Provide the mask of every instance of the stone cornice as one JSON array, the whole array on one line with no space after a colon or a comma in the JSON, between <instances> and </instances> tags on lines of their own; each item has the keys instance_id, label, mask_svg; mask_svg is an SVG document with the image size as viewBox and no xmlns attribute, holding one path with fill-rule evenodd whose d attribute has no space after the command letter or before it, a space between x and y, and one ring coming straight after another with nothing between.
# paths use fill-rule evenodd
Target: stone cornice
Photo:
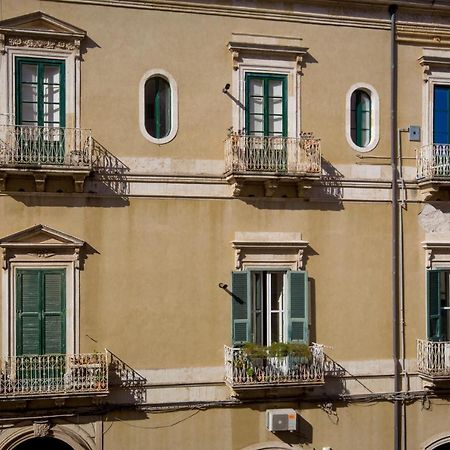
<instances>
[{"instance_id":1,"label":"stone cornice","mask_svg":"<svg viewBox=\"0 0 450 450\"><path fill-rule=\"evenodd\" d=\"M370 1L366 0L316 0L301 3L302 11L296 11L292 8L283 10L276 9L280 3L270 0L266 0L266 6L256 8L232 5L223 5L206 0L197 2L157 0L42 0L54 3L73 3L137 9L142 9L228 16L306 23L380 29L390 29L390 23L387 8L392 2L383 0ZM432 6L428 1L416 0L418 1L401 1L395 2L400 8L398 23L399 27L410 25L427 27L424 14L432 20L431 26L435 29L434 21L446 14L450 15L450 1L435 1ZM417 15L417 21L408 17L408 22L400 16L404 13ZM450 30L444 23L443 29ZM271 8L272 3L276 4Z\"/></svg>"}]
</instances>

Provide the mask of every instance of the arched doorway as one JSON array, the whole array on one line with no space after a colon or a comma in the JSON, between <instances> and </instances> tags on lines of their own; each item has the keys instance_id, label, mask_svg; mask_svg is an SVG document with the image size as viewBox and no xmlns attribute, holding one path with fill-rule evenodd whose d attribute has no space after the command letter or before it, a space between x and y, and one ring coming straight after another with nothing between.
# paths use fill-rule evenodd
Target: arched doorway
<instances>
[{"instance_id":1,"label":"arched doorway","mask_svg":"<svg viewBox=\"0 0 450 450\"><path fill-rule=\"evenodd\" d=\"M39 437L37 438L33 438L26 441L17 446L14 450L74 450L71 446L64 442L58 439L49 437Z\"/></svg>"},{"instance_id":2,"label":"arched doorway","mask_svg":"<svg viewBox=\"0 0 450 450\"><path fill-rule=\"evenodd\" d=\"M447 444L443 444L437 447L435 447L435 450L450 450L450 443L445 443Z\"/></svg>"}]
</instances>

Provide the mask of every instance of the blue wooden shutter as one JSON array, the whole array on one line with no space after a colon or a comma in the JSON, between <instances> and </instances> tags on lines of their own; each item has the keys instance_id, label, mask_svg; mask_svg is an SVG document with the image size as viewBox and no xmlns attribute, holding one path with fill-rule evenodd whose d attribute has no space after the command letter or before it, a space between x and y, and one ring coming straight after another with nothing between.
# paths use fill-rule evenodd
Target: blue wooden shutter
<instances>
[{"instance_id":1,"label":"blue wooden shutter","mask_svg":"<svg viewBox=\"0 0 450 450\"><path fill-rule=\"evenodd\" d=\"M309 342L309 322L308 287L308 281L307 272L303 271L290 271L288 274L289 299L288 312L288 340L291 342Z\"/></svg>"},{"instance_id":2,"label":"blue wooden shutter","mask_svg":"<svg viewBox=\"0 0 450 450\"><path fill-rule=\"evenodd\" d=\"M16 275L16 351L17 355L36 354L40 354L41 350L40 315L40 272L36 270L17 270Z\"/></svg>"},{"instance_id":3,"label":"blue wooden shutter","mask_svg":"<svg viewBox=\"0 0 450 450\"><path fill-rule=\"evenodd\" d=\"M238 346L250 341L251 331L251 297L249 292L250 280L250 274L245 271L237 271L232 273L232 337L233 345Z\"/></svg>"},{"instance_id":4,"label":"blue wooden shutter","mask_svg":"<svg viewBox=\"0 0 450 450\"><path fill-rule=\"evenodd\" d=\"M444 144L450 143L450 86L436 85L434 89L433 118L433 143Z\"/></svg>"},{"instance_id":5,"label":"blue wooden shutter","mask_svg":"<svg viewBox=\"0 0 450 450\"><path fill-rule=\"evenodd\" d=\"M65 353L65 270L48 270L43 272L43 303L42 308L43 346L42 350L44 354L55 353Z\"/></svg>"},{"instance_id":6,"label":"blue wooden shutter","mask_svg":"<svg viewBox=\"0 0 450 450\"><path fill-rule=\"evenodd\" d=\"M439 341L443 340L442 326L440 302L440 270L429 270L427 274L427 327L428 339L432 341Z\"/></svg>"}]
</instances>

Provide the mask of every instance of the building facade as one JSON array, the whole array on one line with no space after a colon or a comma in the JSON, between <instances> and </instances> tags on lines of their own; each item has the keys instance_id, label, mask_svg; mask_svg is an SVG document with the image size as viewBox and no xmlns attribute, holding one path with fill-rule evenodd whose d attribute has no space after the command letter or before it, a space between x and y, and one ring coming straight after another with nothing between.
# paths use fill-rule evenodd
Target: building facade
<instances>
[{"instance_id":1,"label":"building facade","mask_svg":"<svg viewBox=\"0 0 450 450\"><path fill-rule=\"evenodd\" d=\"M0 0L0 202L1 294L0 449L120 450L125 449L257 450L270 449L450 449L449 409L450 387L450 3L443 1L339 1L330 0L286 1Z\"/></svg>"}]
</instances>

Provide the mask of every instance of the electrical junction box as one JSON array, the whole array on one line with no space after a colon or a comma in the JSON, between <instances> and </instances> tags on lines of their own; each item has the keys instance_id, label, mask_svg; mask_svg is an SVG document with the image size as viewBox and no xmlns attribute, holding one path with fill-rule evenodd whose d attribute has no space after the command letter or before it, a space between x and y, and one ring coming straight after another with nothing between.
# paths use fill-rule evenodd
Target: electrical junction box
<instances>
[{"instance_id":1,"label":"electrical junction box","mask_svg":"<svg viewBox=\"0 0 450 450\"><path fill-rule=\"evenodd\" d=\"M287 409L274 409L266 410L266 428L270 431L274 432L281 431L296 431L297 427L297 412L293 409L289 408Z\"/></svg>"},{"instance_id":2,"label":"electrical junction box","mask_svg":"<svg viewBox=\"0 0 450 450\"><path fill-rule=\"evenodd\" d=\"M421 140L421 130L420 126L416 126L410 125L409 130L409 140L415 142L417 142Z\"/></svg>"}]
</instances>

